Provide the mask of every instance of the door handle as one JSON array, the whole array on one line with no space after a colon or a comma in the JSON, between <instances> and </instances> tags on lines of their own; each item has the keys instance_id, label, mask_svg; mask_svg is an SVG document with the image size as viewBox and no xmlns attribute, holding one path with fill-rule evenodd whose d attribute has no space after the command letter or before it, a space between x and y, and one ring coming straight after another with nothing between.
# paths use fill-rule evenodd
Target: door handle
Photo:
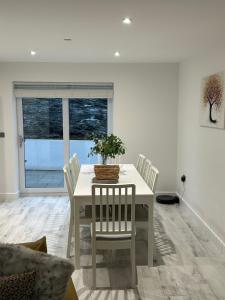
<instances>
[{"instance_id":1,"label":"door handle","mask_svg":"<svg viewBox=\"0 0 225 300\"><path fill-rule=\"evenodd\" d=\"M23 136L21 135L18 136L19 147L22 147L24 140Z\"/></svg>"}]
</instances>

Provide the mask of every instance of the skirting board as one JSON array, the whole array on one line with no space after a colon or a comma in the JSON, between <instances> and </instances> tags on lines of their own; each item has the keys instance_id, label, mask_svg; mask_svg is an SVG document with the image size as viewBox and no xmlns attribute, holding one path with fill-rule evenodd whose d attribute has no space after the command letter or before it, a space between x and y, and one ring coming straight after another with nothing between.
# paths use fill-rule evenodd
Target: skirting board
<instances>
[{"instance_id":1,"label":"skirting board","mask_svg":"<svg viewBox=\"0 0 225 300\"><path fill-rule=\"evenodd\" d=\"M203 224L212 235L214 239L216 244L217 244L218 250L220 251L221 255L225 256L225 243L211 227L195 210L182 196L178 193L177 194L177 195L182 201L191 211Z\"/></svg>"},{"instance_id":2,"label":"skirting board","mask_svg":"<svg viewBox=\"0 0 225 300\"><path fill-rule=\"evenodd\" d=\"M1 193L0 196L0 201L6 201L15 200L19 198L19 192L15 192L17 193Z\"/></svg>"}]
</instances>

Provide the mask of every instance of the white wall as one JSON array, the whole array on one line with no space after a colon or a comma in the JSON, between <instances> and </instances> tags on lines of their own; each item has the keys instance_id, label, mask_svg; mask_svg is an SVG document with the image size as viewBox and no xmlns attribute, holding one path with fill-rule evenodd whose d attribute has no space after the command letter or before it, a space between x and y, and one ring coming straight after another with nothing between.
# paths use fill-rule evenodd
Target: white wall
<instances>
[{"instance_id":1,"label":"white wall","mask_svg":"<svg viewBox=\"0 0 225 300\"><path fill-rule=\"evenodd\" d=\"M0 193L16 193L18 190L18 180L16 130L16 126L15 99L13 98L12 85L12 81L42 81L95 82L114 82L113 129L114 133L120 136L124 140L127 147L127 153L124 158L124 162L135 162L139 151L151 158L160 171L160 176L158 190L165 191L175 191L176 181L176 158L177 128L178 64L81 64L34 63L0 63L0 95L1 103L0 120L1 130L6 131L6 138L0 141L0 164L1 168L0 177Z\"/></svg>"},{"instance_id":2,"label":"white wall","mask_svg":"<svg viewBox=\"0 0 225 300\"><path fill-rule=\"evenodd\" d=\"M185 191L184 198L221 238L225 241L225 142L225 130L202 127L199 124L199 117L201 82L202 78L213 73L225 70L225 50L220 50L185 62L180 65L179 79L180 77L179 92L178 121L178 174L177 179L179 191L182 192L182 186L180 183L180 176L184 173L187 177L186 187Z\"/></svg>"}]
</instances>

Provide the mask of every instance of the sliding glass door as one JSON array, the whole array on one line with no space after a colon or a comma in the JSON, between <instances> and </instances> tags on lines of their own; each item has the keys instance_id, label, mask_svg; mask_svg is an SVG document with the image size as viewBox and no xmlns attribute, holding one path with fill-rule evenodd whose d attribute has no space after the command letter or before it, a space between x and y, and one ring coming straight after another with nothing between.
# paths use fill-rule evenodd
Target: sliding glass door
<instances>
[{"instance_id":1,"label":"sliding glass door","mask_svg":"<svg viewBox=\"0 0 225 300\"><path fill-rule=\"evenodd\" d=\"M17 98L18 129L19 156L20 176L20 189L22 193L45 192L61 192L65 191L65 187L63 171L64 164L68 163L70 157L76 152L81 163L98 163L98 157L89 157L88 154L92 145L90 138L92 134L103 135L107 134L109 128L108 111L108 99L73 98L69 99L53 98L33 98Z\"/></svg>"}]
</instances>

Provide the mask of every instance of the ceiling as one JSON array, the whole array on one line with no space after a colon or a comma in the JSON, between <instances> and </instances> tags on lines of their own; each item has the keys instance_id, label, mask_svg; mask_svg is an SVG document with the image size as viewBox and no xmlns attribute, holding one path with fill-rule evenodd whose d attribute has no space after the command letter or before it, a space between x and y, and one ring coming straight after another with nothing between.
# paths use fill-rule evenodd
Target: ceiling
<instances>
[{"instance_id":1,"label":"ceiling","mask_svg":"<svg viewBox=\"0 0 225 300\"><path fill-rule=\"evenodd\" d=\"M35 61L58 62L178 62L199 54L203 53L216 45L225 44L225 0L220 0L0 0L0 61ZM131 25L124 25L121 20L127 16L131 17L133 21ZM114 51L120 51L121 57L114 57ZM29 55L31 50L38 51L36 56ZM65 42L63 38L72 38L72 42Z\"/></svg>"}]
</instances>

